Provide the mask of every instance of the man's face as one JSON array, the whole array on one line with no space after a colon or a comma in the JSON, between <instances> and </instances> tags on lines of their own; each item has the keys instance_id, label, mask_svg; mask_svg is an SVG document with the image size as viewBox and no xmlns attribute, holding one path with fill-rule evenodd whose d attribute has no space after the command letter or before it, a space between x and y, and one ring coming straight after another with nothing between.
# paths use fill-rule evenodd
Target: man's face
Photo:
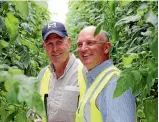
<instances>
[{"instance_id":1,"label":"man's face","mask_svg":"<svg viewBox=\"0 0 159 122\"><path fill-rule=\"evenodd\" d=\"M109 55L105 53L105 51L107 47L107 42L103 41L100 40L100 36L101 35L94 37L94 33L92 32L82 32L84 33L80 33L78 37L77 46L77 52L79 56L79 57L82 62L87 68L89 71L106 60L106 55Z\"/></svg>"},{"instance_id":2,"label":"man's face","mask_svg":"<svg viewBox=\"0 0 159 122\"><path fill-rule=\"evenodd\" d=\"M50 34L46 39L43 44L44 47L49 58L54 65L64 63L68 60L69 56L70 40L67 38L63 38L59 36L56 34Z\"/></svg>"}]
</instances>

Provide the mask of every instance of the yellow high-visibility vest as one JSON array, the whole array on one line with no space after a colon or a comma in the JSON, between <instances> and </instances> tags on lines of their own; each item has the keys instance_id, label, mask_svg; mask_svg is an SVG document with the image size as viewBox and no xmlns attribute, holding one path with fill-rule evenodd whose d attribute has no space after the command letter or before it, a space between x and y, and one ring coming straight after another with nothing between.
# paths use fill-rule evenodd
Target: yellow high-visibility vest
<instances>
[{"instance_id":1,"label":"yellow high-visibility vest","mask_svg":"<svg viewBox=\"0 0 159 122\"><path fill-rule=\"evenodd\" d=\"M44 98L45 94L48 94L49 88L49 84L51 73L50 69L48 68L47 68L44 74L40 83L40 92L41 98L44 104ZM78 67L78 72L79 70L80 69L83 67L83 64L79 64ZM45 118L42 118L42 122L47 122L47 117L43 117Z\"/></svg>"},{"instance_id":2,"label":"yellow high-visibility vest","mask_svg":"<svg viewBox=\"0 0 159 122\"><path fill-rule=\"evenodd\" d=\"M47 68L44 74L40 83L40 92L41 98L44 104L44 95L47 94L48 94L49 88L49 84L51 73L50 69L48 68ZM42 117L42 122L47 122L47 117L45 116L46 117Z\"/></svg>"},{"instance_id":3,"label":"yellow high-visibility vest","mask_svg":"<svg viewBox=\"0 0 159 122\"><path fill-rule=\"evenodd\" d=\"M102 116L101 113L96 106L96 101L97 97L102 90L106 85L111 78L115 75L119 75L120 71L114 66L111 66L99 74L93 83L87 91L86 90L86 82L83 76L82 68L80 68L78 72L78 76L80 92L80 100L77 112L76 113L76 122L103 122ZM86 104L89 105L89 109L85 109ZM84 115L84 111L86 110L87 112L85 113L89 115Z\"/></svg>"}]
</instances>

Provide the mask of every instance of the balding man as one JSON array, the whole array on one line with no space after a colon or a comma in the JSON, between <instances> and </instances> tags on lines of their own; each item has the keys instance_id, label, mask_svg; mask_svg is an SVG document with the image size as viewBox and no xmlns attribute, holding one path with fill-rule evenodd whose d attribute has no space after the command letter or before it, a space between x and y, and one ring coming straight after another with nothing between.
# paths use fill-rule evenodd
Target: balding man
<instances>
[{"instance_id":1,"label":"balding man","mask_svg":"<svg viewBox=\"0 0 159 122\"><path fill-rule=\"evenodd\" d=\"M122 95L117 98L113 98L113 94L116 87L116 84L119 77L120 72L113 64L112 60L109 59L109 53L111 46L107 32L103 31L101 31L98 35L94 36L94 33L97 27L91 26L85 28L80 32L78 36L77 47L77 52L79 56L80 59L85 66L87 68L88 72L84 73L84 70L81 69L81 79L79 83L80 91L80 101L78 109L76 115L76 122L135 122L136 116L135 98L132 94L131 89L125 91Z\"/></svg>"}]
</instances>

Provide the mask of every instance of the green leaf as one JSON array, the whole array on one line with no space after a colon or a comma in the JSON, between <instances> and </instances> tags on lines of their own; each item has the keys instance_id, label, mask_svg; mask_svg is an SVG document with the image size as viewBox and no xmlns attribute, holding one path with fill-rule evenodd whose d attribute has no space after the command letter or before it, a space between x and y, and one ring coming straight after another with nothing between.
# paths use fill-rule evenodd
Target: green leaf
<instances>
[{"instance_id":1,"label":"green leaf","mask_svg":"<svg viewBox=\"0 0 159 122\"><path fill-rule=\"evenodd\" d=\"M123 54L122 59L124 66L131 64L133 60L137 58L137 54L135 53L132 53L128 54L124 55Z\"/></svg>"},{"instance_id":2,"label":"green leaf","mask_svg":"<svg viewBox=\"0 0 159 122\"><path fill-rule=\"evenodd\" d=\"M142 109L138 109L137 112L137 117L144 118L145 118L145 115L143 110Z\"/></svg>"},{"instance_id":3,"label":"green leaf","mask_svg":"<svg viewBox=\"0 0 159 122\"><path fill-rule=\"evenodd\" d=\"M157 28L158 22L157 14L156 16L153 12L154 11L149 11L145 16L146 21L147 23L151 23L153 26Z\"/></svg>"},{"instance_id":4,"label":"green leaf","mask_svg":"<svg viewBox=\"0 0 159 122\"><path fill-rule=\"evenodd\" d=\"M9 46L9 43L3 40L0 40L0 44L2 48L5 48Z\"/></svg>"},{"instance_id":5,"label":"green leaf","mask_svg":"<svg viewBox=\"0 0 159 122\"><path fill-rule=\"evenodd\" d=\"M132 86L132 92L134 96L136 96L139 95L142 92L143 88L144 87L146 82L145 81L147 80L142 77L142 75L139 70L132 70L131 74L132 73L134 79L131 80L136 83L134 83L134 86ZM134 81L133 80L134 80Z\"/></svg>"},{"instance_id":6,"label":"green leaf","mask_svg":"<svg viewBox=\"0 0 159 122\"><path fill-rule=\"evenodd\" d=\"M18 89L17 84L14 84L12 88L8 91L7 96L7 101L12 104L17 104L18 100L17 102L17 91Z\"/></svg>"},{"instance_id":7,"label":"green leaf","mask_svg":"<svg viewBox=\"0 0 159 122\"><path fill-rule=\"evenodd\" d=\"M23 17L27 18L29 13L28 5L28 1L26 0L22 0L24 1L11 1L12 4L14 4L16 9L21 13Z\"/></svg>"},{"instance_id":8,"label":"green leaf","mask_svg":"<svg viewBox=\"0 0 159 122\"><path fill-rule=\"evenodd\" d=\"M132 16L127 16L124 18L123 18L117 22L116 22L115 26L121 25L131 22L139 21L141 18L141 16L137 15L130 15Z\"/></svg>"},{"instance_id":9,"label":"green leaf","mask_svg":"<svg viewBox=\"0 0 159 122\"><path fill-rule=\"evenodd\" d=\"M0 16L0 31L2 31L4 29L5 25L4 18Z\"/></svg>"},{"instance_id":10,"label":"green leaf","mask_svg":"<svg viewBox=\"0 0 159 122\"><path fill-rule=\"evenodd\" d=\"M24 68L28 68L28 67L30 63L30 57L29 53L25 50L24 49L21 53L21 56L20 61Z\"/></svg>"},{"instance_id":11,"label":"green leaf","mask_svg":"<svg viewBox=\"0 0 159 122\"><path fill-rule=\"evenodd\" d=\"M26 113L25 111L21 111L16 115L15 119L15 122L27 122Z\"/></svg>"},{"instance_id":12,"label":"green leaf","mask_svg":"<svg viewBox=\"0 0 159 122\"><path fill-rule=\"evenodd\" d=\"M139 45L137 45L131 48L127 51L127 54L132 53L140 49L141 46Z\"/></svg>"},{"instance_id":13,"label":"green leaf","mask_svg":"<svg viewBox=\"0 0 159 122\"><path fill-rule=\"evenodd\" d=\"M157 79L158 72L158 68L156 67L152 69L151 69L148 74L147 79L147 91L149 95L152 88L153 84L154 86L155 80L156 79Z\"/></svg>"},{"instance_id":14,"label":"green leaf","mask_svg":"<svg viewBox=\"0 0 159 122\"><path fill-rule=\"evenodd\" d=\"M9 75L7 71L0 71L0 83L6 81L7 78L10 77L10 73Z\"/></svg>"},{"instance_id":15,"label":"green leaf","mask_svg":"<svg viewBox=\"0 0 159 122\"><path fill-rule=\"evenodd\" d=\"M24 30L22 32L24 36L27 32L30 33L31 33L33 29L31 28L29 24L24 22L25 23L21 23L21 27L22 26Z\"/></svg>"},{"instance_id":16,"label":"green leaf","mask_svg":"<svg viewBox=\"0 0 159 122\"><path fill-rule=\"evenodd\" d=\"M18 94L17 98L20 103L24 102L25 100L26 102L26 98L27 100L30 95L30 93L32 90L29 91L29 88L25 86L21 86L20 85Z\"/></svg>"},{"instance_id":17,"label":"green leaf","mask_svg":"<svg viewBox=\"0 0 159 122\"><path fill-rule=\"evenodd\" d=\"M30 41L23 38L20 39L20 40L22 44L35 51L38 51L38 49L35 45L35 44Z\"/></svg>"},{"instance_id":18,"label":"green leaf","mask_svg":"<svg viewBox=\"0 0 159 122\"><path fill-rule=\"evenodd\" d=\"M36 108L36 110L39 114L43 115L45 113L44 110L44 105L42 101L41 97L37 92L33 92L27 100L26 98L26 102L28 106L28 107L32 108Z\"/></svg>"},{"instance_id":19,"label":"green leaf","mask_svg":"<svg viewBox=\"0 0 159 122\"><path fill-rule=\"evenodd\" d=\"M1 121L4 122L7 116L7 112L5 108L7 107L6 104L1 104L0 107L0 111Z\"/></svg>"},{"instance_id":20,"label":"green leaf","mask_svg":"<svg viewBox=\"0 0 159 122\"><path fill-rule=\"evenodd\" d=\"M141 79L141 75L139 71L137 70L136 70L129 68L130 69L126 69L123 71L122 72L120 75L120 78L118 79L116 88L113 95L114 99L115 97L119 97L122 93L126 91L127 89L132 88L133 91L134 89L134 87L135 85L140 83Z\"/></svg>"},{"instance_id":21,"label":"green leaf","mask_svg":"<svg viewBox=\"0 0 159 122\"><path fill-rule=\"evenodd\" d=\"M9 122L14 119L14 117L16 113L12 112L14 113L9 114L5 120L4 122Z\"/></svg>"},{"instance_id":22,"label":"green leaf","mask_svg":"<svg viewBox=\"0 0 159 122\"><path fill-rule=\"evenodd\" d=\"M33 2L40 7L47 8L48 8L48 2L46 0L40 1L34 0Z\"/></svg>"},{"instance_id":23,"label":"green leaf","mask_svg":"<svg viewBox=\"0 0 159 122\"><path fill-rule=\"evenodd\" d=\"M100 32L102 24L104 23L102 21L97 27L95 31L94 36L95 36Z\"/></svg>"},{"instance_id":24,"label":"green leaf","mask_svg":"<svg viewBox=\"0 0 159 122\"><path fill-rule=\"evenodd\" d=\"M139 71L137 70L132 70L131 72L133 76L135 81L140 81L141 79L141 75Z\"/></svg>"},{"instance_id":25,"label":"green leaf","mask_svg":"<svg viewBox=\"0 0 159 122\"><path fill-rule=\"evenodd\" d=\"M141 35L146 36L150 36L152 33L153 32L148 30L145 32L141 32Z\"/></svg>"},{"instance_id":26,"label":"green leaf","mask_svg":"<svg viewBox=\"0 0 159 122\"><path fill-rule=\"evenodd\" d=\"M144 4L141 4L139 8L137 10L137 14L141 16L143 16L146 11L147 13L148 8L147 10L148 6L146 3L142 3Z\"/></svg>"},{"instance_id":27,"label":"green leaf","mask_svg":"<svg viewBox=\"0 0 159 122\"><path fill-rule=\"evenodd\" d=\"M114 98L118 97L132 85L133 85L132 78L133 80L133 77L131 73L130 74L131 70L129 69L125 69L127 70L122 71L120 75L120 77L117 82L116 88L113 95Z\"/></svg>"},{"instance_id":28,"label":"green leaf","mask_svg":"<svg viewBox=\"0 0 159 122\"><path fill-rule=\"evenodd\" d=\"M148 75L149 69L150 68L141 68L140 66L139 70L141 74L145 77Z\"/></svg>"},{"instance_id":29,"label":"green leaf","mask_svg":"<svg viewBox=\"0 0 159 122\"><path fill-rule=\"evenodd\" d=\"M129 0L125 1L125 0L124 1L120 1L120 6L122 7L128 4L134 0Z\"/></svg>"},{"instance_id":30,"label":"green leaf","mask_svg":"<svg viewBox=\"0 0 159 122\"><path fill-rule=\"evenodd\" d=\"M24 71L19 69L11 68L9 68L8 72L11 74L17 75L20 74L24 74Z\"/></svg>"},{"instance_id":31,"label":"green leaf","mask_svg":"<svg viewBox=\"0 0 159 122\"><path fill-rule=\"evenodd\" d=\"M6 76L5 79L4 86L7 91L9 91L13 86L15 82L12 78L11 74L10 76L9 74L7 78Z\"/></svg>"},{"instance_id":32,"label":"green leaf","mask_svg":"<svg viewBox=\"0 0 159 122\"><path fill-rule=\"evenodd\" d=\"M157 35L154 35L154 37L150 38L149 42L150 44L150 48L157 62L158 62L158 39ZM157 33L156 32L156 34L157 34ZM151 41L151 39L152 39L152 40Z\"/></svg>"},{"instance_id":33,"label":"green leaf","mask_svg":"<svg viewBox=\"0 0 159 122\"><path fill-rule=\"evenodd\" d=\"M158 118L158 112L157 107L158 109L158 104L157 99L153 99L155 100L145 100L144 103L144 110L146 118L148 122L157 122Z\"/></svg>"},{"instance_id":34,"label":"green leaf","mask_svg":"<svg viewBox=\"0 0 159 122\"><path fill-rule=\"evenodd\" d=\"M18 35L18 30L19 20L12 14L14 13L9 12L8 14L7 12L7 17L5 17L5 19L6 27L8 31L10 36L10 40L13 41L15 40Z\"/></svg>"}]
</instances>

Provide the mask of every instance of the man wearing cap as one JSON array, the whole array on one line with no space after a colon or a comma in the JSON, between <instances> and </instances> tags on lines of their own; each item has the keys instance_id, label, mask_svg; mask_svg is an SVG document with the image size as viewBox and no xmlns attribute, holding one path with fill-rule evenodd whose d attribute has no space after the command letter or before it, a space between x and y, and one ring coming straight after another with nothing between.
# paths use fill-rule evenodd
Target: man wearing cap
<instances>
[{"instance_id":1,"label":"man wearing cap","mask_svg":"<svg viewBox=\"0 0 159 122\"><path fill-rule=\"evenodd\" d=\"M64 25L62 23L58 22L51 22L43 28L42 32L43 42L43 46L50 60L50 65L47 66L41 70L38 76L39 84L39 90L45 105L47 117L48 122L75 122L75 113L77 109L78 98L79 94L79 90L77 80L77 73L78 67L80 63L78 59L76 59L74 55L69 52L71 41L70 37L68 37L67 32Z\"/></svg>"}]
</instances>

